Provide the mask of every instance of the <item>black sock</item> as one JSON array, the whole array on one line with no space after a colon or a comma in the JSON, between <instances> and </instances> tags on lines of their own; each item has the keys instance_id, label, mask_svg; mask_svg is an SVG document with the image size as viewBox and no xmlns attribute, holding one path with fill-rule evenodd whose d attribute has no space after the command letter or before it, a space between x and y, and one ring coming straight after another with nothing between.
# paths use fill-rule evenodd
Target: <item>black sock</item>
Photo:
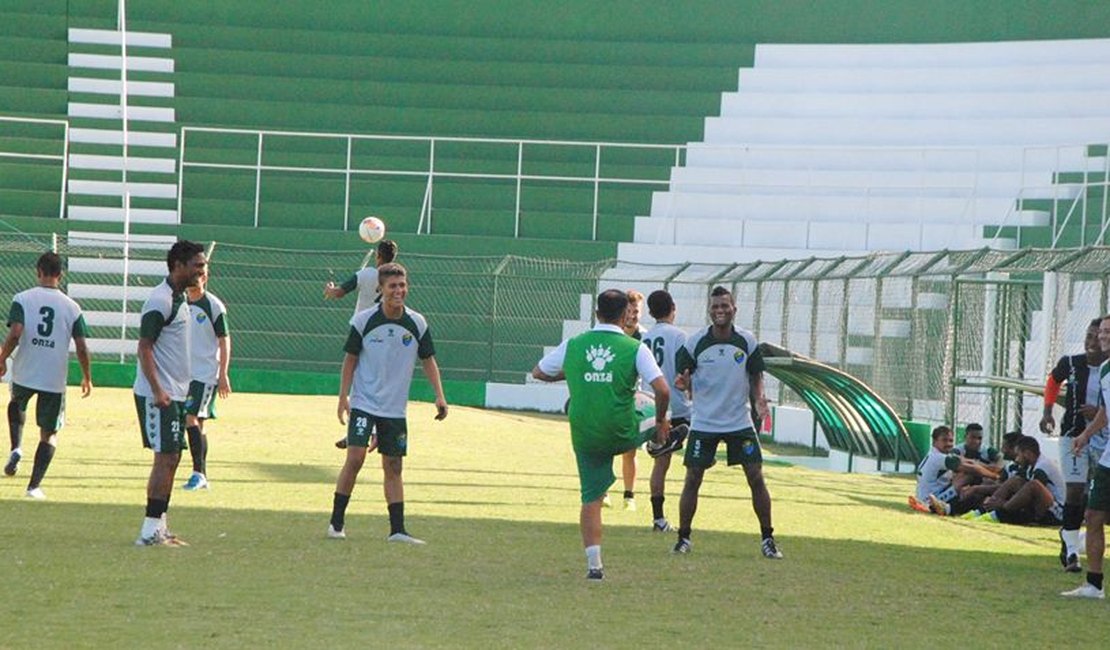
<instances>
[{"instance_id":1,"label":"black sock","mask_svg":"<svg viewBox=\"0 0 1110 650\"><path fill-rule=\"evenodd\" d=\"M388 503L388 509L390 521L390 535L398 533L406 533L404 525L404 502Z\"/></svg>"},{"instance_id":2,"label":"black sock","mask_svg":"<svg viewBox=\"0 0 1110 650\"><path fill-rule=\"evenodd\" d=\"M763 540L765 540L773 537L773 527L767 527L765 528L761 527L761 536Z\"/></svg>"},{"instance_id":3,"label":"black sock","mask_svg":"<svg viewBox=\"0 0 1110 650\"><path fill-rule=\"evenodd\" d=\"M679 528L677 532L679 539L685 539L689 540L691 535L692 529L690 528Z\"/></svg>"},{"instance_id":4,"label":"black sock","mask_svg":"<svg viewBox=\"0 0 1110 650\"><path fill-rule=\"evenodd\" d=\"M187 433L188 443L193 463L193 471L202 474L206 474L206 460L207 444L206 437L199 426L187 427Z\"/></svg>"},{"instance_id":5,"label":"black sock","mask_svg":"<svg viewBox=\"0 0 1110 650\"><path fill-rule=\"evenodd\" d=\"M664 518L663 506L665 498L664 496L651 496L650 499L654 519L660 519Z\"/></svg>"},{"instance_id":6,"label":"black sock","mask_svg":"<svg viewBox=\"0 0 1110 650\"><path fill-rule=\"evenodd\" d=\"M1087 582L1098 589L1102 590L1103 586L1103 573L1087 572Z\"/></svg>"},{"instance_id":7,"label":"black sock","mask_svg":"<svg viewBox=\"0 0 1110 650\"><path fill-rule=\"evenodd\" d=\"M333 529L337 531L342 531L344 527L345 511L350 500L350 495L345 495L335 492L333 499L333 508L330 522Z\"/></svg>"},{"instance_id":8,"label":"black sock","mask_svg":"<svg viewBox=\"0 0 1110 650\"><path fill-rule=\"evenodd\" d=\"M627 499L633 499L634 497L634 491L630 490L625 490L624 493L624 498Z\"/></svg>"},{"instance_id":9,"label":"black sock","mask_svg":"<svg viewBox=\"0 0 1110 650\"><path fill-rule=\"evenodd\" d=\"M1069 531L1075 531L1079 530L1082 524L1084 516L1084 510L1081 503L1066 503L1064 508L1062 529Z\"/></svg>"},{"instance_id":10,"label":"black sock","mask_svg":"<svg viewBox=\"0 0 1110 650\"><path fill-rule=\"evenodd\" d=\"M11 450L13 451L21 446L22 431L24 419L18 403L14 400L9 403L7 410L7 415L9 427L11 446Z\"/></svg>"},{"instance_id":11,"label":"black sock","mask_svg":"<svg viewBox=\"0 0 1110 650\"><path fill-rule=\"evenodd\" d=\"M158 519L168 510L168 499L158 499L148 498L146 508L146 517Z\"/></svg>"},{"instance_id":12,"label":"black sock","mask_svg":"<svg viewBox=\"0 0 1110 650\"><path fill-rule=\"evenodd\" d=\"M53 457L55 452L55 447L48 443L40 441L36 450L33 467L28 487L29 490L39 487Z\"/></svg>"}]
</instances>

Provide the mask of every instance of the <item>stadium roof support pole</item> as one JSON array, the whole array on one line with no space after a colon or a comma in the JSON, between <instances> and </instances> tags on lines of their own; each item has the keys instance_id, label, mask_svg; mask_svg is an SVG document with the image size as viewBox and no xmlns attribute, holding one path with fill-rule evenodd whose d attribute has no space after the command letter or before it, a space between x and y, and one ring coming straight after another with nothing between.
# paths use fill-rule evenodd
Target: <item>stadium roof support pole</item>
<instances>
[{"instance_id":1,"label":"stadium roof support pole","mask_svg":"<svg viewBox=\"0 0 1110 650\"><path fill-rule=\"evenodd\" d=\"M517 143L517 163L516 168L515 191L514 224L514 238L520 238L520 212L522 188L523 164L523 151L524 143L522 141Z\"/></svg>"},{"instance_id":2,"label":"stadium roof support pole","mask_svg":"<svg viewBox=\"0 0 1110 650\"><path fill-rule=\"evenodd\" d=\"M264 133L260 131L258 134L255 176L255 191L254 204L253 227L259 228L260 197L260 192L263 152Z\"/></svg>"}]
</instances>

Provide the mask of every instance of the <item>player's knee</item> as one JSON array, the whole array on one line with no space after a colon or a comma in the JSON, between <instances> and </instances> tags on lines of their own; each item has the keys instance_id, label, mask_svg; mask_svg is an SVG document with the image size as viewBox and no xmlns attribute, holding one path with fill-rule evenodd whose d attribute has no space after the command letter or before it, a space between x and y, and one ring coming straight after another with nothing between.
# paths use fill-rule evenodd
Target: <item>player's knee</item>
<instances>
[{"instance_id":1,"label":"player's knee","mask_svg":"<svg viewBox=\"0 0 1110 650\"><path fill-rule=\"evenodd\" d=\"M398 477L402 474L403 466L403 461L401 457L383 456L382 466L387 477Z\"/></svg>"}]
</instances>

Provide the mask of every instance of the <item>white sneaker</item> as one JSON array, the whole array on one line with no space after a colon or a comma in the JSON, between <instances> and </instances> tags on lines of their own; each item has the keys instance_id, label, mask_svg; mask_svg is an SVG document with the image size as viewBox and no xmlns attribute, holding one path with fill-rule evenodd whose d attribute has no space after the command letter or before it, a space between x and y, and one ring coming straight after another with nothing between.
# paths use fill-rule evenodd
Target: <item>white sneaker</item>
<instances>
[{"instance_id":1,"label":"white sneaker","mask_svg":"<svg viewBox=\"0 0 1110 650\"><path fill-rule=\"evenodd\" d=\"M636 512L637 508L636 502L634 498L624 498L624 511Z\"/></svg>"},{"instance_id":2,"label":"white sneaker","mask_svg":"<svg viewBox=\"0 0 1110 650\"><path fill-rule=\"evenodd\" d=\"M411 536L405 533L394 533L387 538L387 542L393 542L410 544L415 545L425 545L427 542Z\"/></svg>"},{"instance_id":3,"label":"white sneaker","mask_svg":"<svg viewBox=\"0 0 1110 650\"><path fill-rule=\"evenodd\" d=\"M164 532L160 529L156 529L152 535L143 537L142 532L135 542L135 546L153 546L166 544L166 540Z\"/></svg>"},{"instance_id":4,"label":"white sneaker","mask_svg":"<svg viewBox=\"0 0 1110 650\"><path fill-rule=\"evenodd\" d=\"M346 539L346 535L344 530L336 530L333 525L329 524L326 535L326 538L331 539L335 539L342 540Z\"/></svg>"},{"instance_id":5,"label":"white sneaker","mask_svg":"<svg viewBox=\"0 0 1110 650\"><path fill-rule=\"evenodd\" d=\"M1095 599L1104 599L1104 591L1095 587L1088 582L1084 582L1081 586L1075 589L1063 592L1059 595L1066 597L1088 598Z\"/></svg>"},{"instance_id":6,"label":"white sneaker","mask_svg":"<svg viewBox=\"0 0 1110 650\"><path fill-rule=\"evenodd\" d=\"M40 487L35 487L37 488L30 489L26 491L26 497L31 499L38 500L46 500L46 495Z\"/></svg>"},{"instance_id":7,"label":"white sneaker","mask_svg":"<svg viewBox=\"0 0 1110 650\"><path fill-rule=\"evenodd\" d=\"M187 482L183 485L183 489L187 491L194 491L202 489L207 489L209 484L204 474L197 472L193 472Z\"/></svg>"},{"instance_id":8,"label":"white sneaker","mask_svg":"<svg viewBox=\"0 0 1110 650\"><path fill-rule=\"evenodd\" d=\"M610 496L606 493L602 499L601 504L603 508L612 508L612 502Z\"/></svg>"}]
</instances>

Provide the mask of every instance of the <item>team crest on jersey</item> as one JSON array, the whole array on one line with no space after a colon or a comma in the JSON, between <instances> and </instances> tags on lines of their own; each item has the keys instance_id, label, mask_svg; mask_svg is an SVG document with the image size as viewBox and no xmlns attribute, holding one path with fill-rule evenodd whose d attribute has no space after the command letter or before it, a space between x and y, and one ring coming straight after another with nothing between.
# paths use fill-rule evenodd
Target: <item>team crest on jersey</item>
<instances>
[{"instance_id":1,"label":"team crest on jersey","mask_svg":"<svg viewBox=\"0 0 1110 650\"><path fill-rule=\"evenodd\" d=\"M584 379L588 382L613 382L613 373L604 371L609 363L613 361L615 357L610 348L599 345L597 346L588 348L586 352L586 359L595 372L585 372Z\"/></svg>"},{"instance_id":2,"label":"team crest on jersey","mask_svg":"<svg viewBox=\"0 0 1110 650\"><path fill-rule=\"evenodd\" d=\"M407 347L413 342L414 338L410 333L406 333L402 335L402 344Z\"/></svg>"},{"instance_id":3,"label":"team crest on jersey","mask_svg":"<svg viewBox=\"0 0 1110 650\"><path fill-rule=\"evenodd\" d=\"M742 364L746 359L746 352L738 348L733 355L734 361L738 364Z\"/></svg>"},{"instance_id":4,"label":"team crest on jersey","mask_svg":"<svg viewBox=\"0 0 1110 650\"><path fill-rule=\"evenodd\" d=\"M196 314L195 320L199 324L203 324L207 320L207 316L205 312L201 311Z\"/></svg>"}]
</instances>

